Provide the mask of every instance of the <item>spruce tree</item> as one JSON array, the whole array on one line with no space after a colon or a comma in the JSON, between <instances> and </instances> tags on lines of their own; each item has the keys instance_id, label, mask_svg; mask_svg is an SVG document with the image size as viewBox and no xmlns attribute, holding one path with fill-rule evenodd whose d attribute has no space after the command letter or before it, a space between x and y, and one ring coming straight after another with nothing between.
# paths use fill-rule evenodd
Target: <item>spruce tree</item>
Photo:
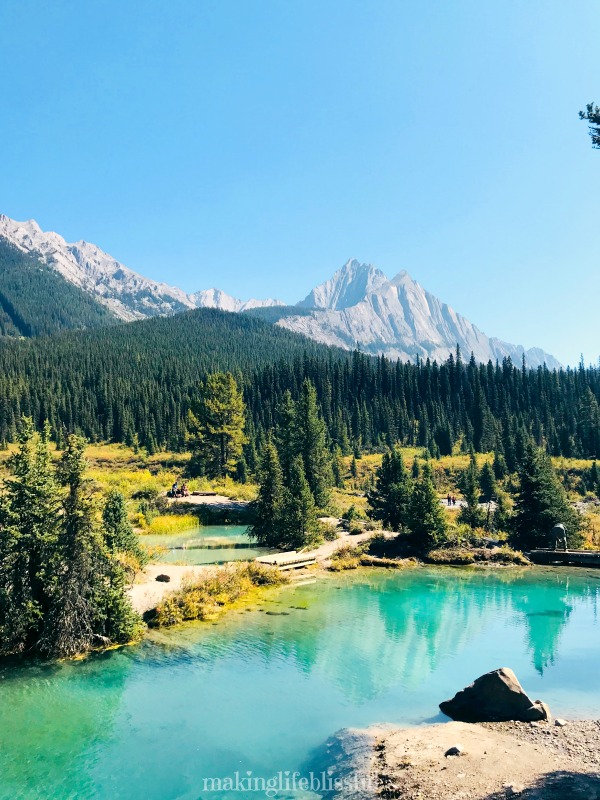
<instances>
[{"instance_id":1,"label":"spruce tree","mask_svg":"<svg viewBox=\"0 0 600 800\"><path fill-rule=\"evenodd\" d=\"M59 536L57 540L52 579L48 589L50 603L37 648L41 655L55 657L70 656L113 643L124 643L137 635L139 628L139 620L124 593L125 584L124 571L115 559L111 558L96 520L96 507L89 482L85 476L86 463L84 455L85 442L81 437L70 435L57 468L58 481L65 489Z\"/></svg>"},{"instance_id":2,"label":"spruce tree","mask_svg":"<svg viewBox=\"0 0 600 800\"><path fill-rule=\"evenodd\" d=\"M495 498L497 493L497 486L493 468L489 462L485 462L482 467L479 474L479 484L481 491L481 500L486 503L489 502Z\"/></svg>"},{"instance_id":3,"label":"spruce tree","mask_svg":"<svg viewBox=\"0 0 600 800\"><path fill-rule=\"evenodd\" d=\"M253 523L248 534L259 544L268 547L281 547L285 540L284 521L284 492L283 475L277 451L272 440L268 439L264 447L258 470L259 488L257 499L252 505Z\"/></svg>"},{"instance_id":4,"label":"spruce tree","mask_svg":"<svg viewBox=\"0 0 600 800\"><path fill-rule=\"evenodd\" d=\"M292 398L290 391L286 389L281 402L277 409L276 417L277 423L275 437L275 442L285 482L289 479L291 472L291 467L294 460L299 453L299 444L296 426L296 406Z\"/></svg>"},{"instance_id":5,"label":"spruce tree","mask_svg":"<svg viewBox=\"0 0 600 800\"><path fill-rule=\"evenodd\" d=\"M369 516L381 522L384 527L394 531L402 531L406 526L408 519L411 490L411 484L404 465L402 454L399 448L393 448L383 455L382 462L376 473L375 487L367 493L369 508Z\"/></svg>"},{"instance_id":6,"label":"spruce tree","mask_svg":"<svg viewBox=\"0 0 600 800\"><path fill-rule=\"evenodd\" d=\"M506 461L503 455L496 449L494 452L493 467L494 476L498 480L502 480L506 475L508 471Z\"/></svg>"},{"instance_id":7,"label":"spruce tree","mask_svg":"<svg viewBox=\"0 0 600 800\"><path fill-rule=\"evenodd\" d=\"M221 478L232 472L242 452L246 440L245 431L245 408L242 394L233 375L229 373L218 372L209 375L206 380L200 387L199 397L188 414L188 427L191 433L192 456L191 471L198 473L202 468L209 478Z\"/></svg>"},{"instance_id":8,"label":"spruce tree","mask_svg":"<svg viewBox=\"0 0 600 800\"><path fill-rule=\"evenodd\" d=\"M441 543L446 538L447 524L443 509L436 492L433 482L430 468L427 464L423 469L421 478L416 483L412 493L408 516L408 523L414 545L420 552L426 552Z\"/></svg>"},{"instance_id":9,"label":"spruce tree","mask_svg":"<svg viewBox=\"0 0 600 800\"><path fill-rule=\"evenodd\" d=\"M133 611L126 595L124 571L116 559L111 556L97 521L96 506L84 474L83 440L73 436L68 437L65 450L57 468L53 467L48 446L50 427L46 424L41 434L35 434L31 420L25 419L21 428L19 449L10 462L11 477L6 483L0 506L0 650L3 654L33 652L43 656L62 657L84 652L96 646L129 641L139 634L141 621Z\"/></svg>"},{"instance_id":10,"label":"spruce tree","mask_svg":"<svg viewBox=\"0 0 600 800\"><path fill-rule=\"evenodd\" d=\"M333 482L329 451L327 445L326 426L319 411L316 390L312 382L308 379L303 382L299 399L296 405L295 424L296 452L302 458L305 475L311 490L316 505L320 508L325 508L329 500L331 487Z\"/></svg>"},{"instance_id":11,"label":"spruce tree","mask_svg":"<svg viewBox=\"0 0 600 800\"><path fill-rule=\"evenodd\" d=\"M304 473L303 459L299 456L292 463L288 485L285 490L283 508L285 538L284 545L295 550L303 548L315 543L318 531L317 519L314 500L308 482Z\"/></svg>"},{"instance_id":12,"label":"spruce tree","mask_svg":"<svg viewBox=\"0 0 600 800\"><path fill-rule=\"evenodd\" d=\"M514 498L514 516L512 522L511 542L520 549L545 548L551 545L550 539L552 527L560 522L565 526L569 548L575 548L581 544L582 538L580 534L582 523L580 514L572 507L553 467L549 456L534 446L533 442L527 442L518 471L519 485Z\"/></svg>"},{"instance_id":13,"label":"spruce tree","mask_svg":"<svg viewBox=\"0 0 600 800\"><path fill-rule=\"evenodd\" d=\"M480 527L483 523L483 515L479 507L479 494L478 472L474 455L471 454L470 464L459 476L458 484L464 498L465 503L461 508L458 517L458 521L468 525L472 528Z\"/></svg>"},{"instance_id":14,"label":"spruce tree","mask_svg":"<svg viewBox=\"0 0 600 800\"><path fill-rule=\"evenodd\" d=\"M411 471L411 475L413 480L417 480L420 476L421 470L416 454L413 459Z\"/></svg>"},{"instance_id":15,"label":"spruce tree","mask_svg":"<svg viewBox=\"0 0 600 800\"><path fill-rule=\"evenodd\" d=\"M343 477L345 470L344 462L343 462L341 449L339 445L335 445L332 457L332 468L334 484L336 488L344 488L344 481Z\"/></svg>"},{"instance_id":16,"label":"spruce tree","mask_svg":"<svg viewBox=\"0 0 600 800\"><path fill-rule=\"evenodd\" d=\"M41 434L36 433L31 419L23 417L18 435L19 448L7 463L11 476L5 483L4 492L0 500L0 653L7 654L32 650L37 644L49 606L48 587L55 565L55 554L60 522L60 499L59 488L54 478L49 447L50 429L46 422Z\"/></svg>"},{"instance_id":17,"label":"spruce tree","mask_svg":"<svg viewBox=\"0 0 600 800\"><path fill-rule=\"evenodd\" d=\"M122 553L132 556L138 563L140 567L147 563L148 556L140 545L138 537L135 533L129 521L124 496L119 490L112 490L108 495L103 507L102 516L104 540L111 553Z\"/></svg>"}]
</instances>

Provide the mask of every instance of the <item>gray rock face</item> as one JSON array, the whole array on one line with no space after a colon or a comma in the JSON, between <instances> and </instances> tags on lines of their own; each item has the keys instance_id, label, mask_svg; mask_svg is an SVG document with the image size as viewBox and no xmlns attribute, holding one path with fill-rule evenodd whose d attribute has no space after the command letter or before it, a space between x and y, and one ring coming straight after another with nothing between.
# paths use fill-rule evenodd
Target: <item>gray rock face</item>
<instances>
[{"instance_id":1,"label":"gray rock face","mask_svg":"<svg viewBox=\"0 0 600 800\"><path fill-rule=\"evenodd\" d=\"M510 357L516 365L524 358L530 369L546 364L550 369L561 366L556 359L538 348L526 349L486 335L468 320L427 291L404 270L390 280L374 266L350 260L332 278L314 289L298 306L305 312L301 315L285 315L277 324L326 344L353 350L358 344L364 352L385 355L392 359L413 360L417 358L445 361L458 344L466 361L472 352L476 361L484 363Z\"/></svg>"},{"instance_id":2,"label":"gray rock face","mask_svg":"<svg viewBox=\"0 0 600 800\"><path fill-rule=\"evenodd\" d=\"M541 700L532 701L523 690L514 672L509 668L500 668L477 678L471 685L460 691L450 700L442 702L439 707L443 713L455 720L465 722L507 721L511 720L528 721L550 720L550 710Z\"/></svg>"}]
</instances>

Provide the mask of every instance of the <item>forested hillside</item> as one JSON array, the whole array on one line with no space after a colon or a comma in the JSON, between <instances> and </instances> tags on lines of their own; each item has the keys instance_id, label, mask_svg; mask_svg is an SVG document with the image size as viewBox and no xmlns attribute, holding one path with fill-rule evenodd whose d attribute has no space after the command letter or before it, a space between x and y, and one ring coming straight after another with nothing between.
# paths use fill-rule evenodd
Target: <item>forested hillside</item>
<instances>
[{"instance_id":1,"label":"forested hillside","mask_svg":"<svg viewBox=\"0 0 600 800\"><path fill-rule=\"evenodd\" d=\"M35 255L23 252L0 236L0 336L28 337L51 334L61 330L91 328L109 324L115 321L113 315L98 302L40 261Z\"/></svg>"},{"instance_id":2,"label":"forested hillside","mask_svg":"<svg viewBox=\"0 0 600 800\"><path fill-rule=\"evenodd\" d=\"M232 370L240 380L248 408L249 462L271 427L286 388L297 398L305 377L315 384L331 442L339 444L343 451L377 449L394 441L428 448L432 454L449 453L454 445L484 451L496 448L505 453L510 466L527 432L554 455L600 457L599 429L600 370L594 368L560 371L526 371L506 360L501 364L477 365L472 358L467 364L453 354L445 363L393 363L388 360L328 348L249 316L204 309L173 316L82 332L60 334L44 340L5 341L0 344L0 441L14 441L17 421L22 413L32 416L38 426L47 418L60 438L68 431L77 431L94 440L135 441L153 450L160 448L182 449L185 445L187 412L198 393L198 382L211 371Z\"/></svg>"}]
</instances>

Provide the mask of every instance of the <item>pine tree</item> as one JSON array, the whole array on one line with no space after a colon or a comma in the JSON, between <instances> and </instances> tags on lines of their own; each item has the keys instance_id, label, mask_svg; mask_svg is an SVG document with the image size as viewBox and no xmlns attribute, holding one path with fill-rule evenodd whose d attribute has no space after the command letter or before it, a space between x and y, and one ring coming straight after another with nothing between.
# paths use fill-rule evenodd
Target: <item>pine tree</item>
<instances>
[{"instance_id":1,"label":"pine tree","mask_svg":"<svg viewBox=\"0 0 600 800\"><path fill-rule=\"evenodd\" d=\"M335 445L332 457L332 466L334 485L338 488L344 488L344 481L343 477L345 470L341 449L339 445Z\"/></svg>"},{"instance_id":2,"label":"pine tree","mask_svg":"<svg viewBox=\"0 0 600 800\"><path fill-rule=\"evenodd\" d=\"M107 496L102 513L103 531L105 542L111 553L122 553L132 556L140 567L144 566L148 559L147 555L140 545L138 537L129 523L124 495L119 490L112 490Z\"/></svg>"},{"instance_id":3,"label":"pine tree","mask_svg":"<svg viewBox=\"0 0 600 800\"><path fill-rule=\"evenodd\" d=\"M288 389L284 394L276 413L277 423L275 438L275 442L284 478L287 482L290 476L292 464L299 453L299 445L297 433L296 418L296 406L292 398L291 392Z\"/></svg>"},{"instance_id":4,"label":"pine tree","mask_svg":"<svg viewBox=\"0 0 600 800\"><path fill-rule=\"evenodd\" d=\"M233 470L242 452L242 448L246 441L245 432L245 409L242 394L232 373L212 373L200 387L199 398L188 415L188 427L191 432L192 456L192 471L199 461L209 478L222 478Z\"/></svg>"},{"instance_id":5,"label":"pine tree","mask_svg":"<svg viewBox=\"0 0 600 800\"><path fill-rule=\"evenodd\" d=\"M415 485L412 493L408 517L408 524L410 529L412 541L417 549L422 552L426 552L442 542L446 537L447 525L443 509L436 492L433 482L430 467L426 465L420 478Z\"/></svg>"},{"instance_id":6,"label":"pine tree","mask_svg":"<svg viewBox=\"0 0 600 800\"><path fill-rule=\"evenodd\" d=\"M483 523L483 516L479 506L479 493L478 472L474 454L471 454L470 464L459 476L458 484L464 497L465 503L461 508L457 519L460 522L468 525L472 528L480 527Z\"/></svg>"},{"instance_id":7,"label":"pine tree","mask_svg":"<svg viewBox=\"0 0 600 800\"><path fill-rule=\"evenodd\" d=\"M402 531L405 527L408 520L411 490L411 483L405 468L400 448L394 448L383 455L381 465L376 472L376 480L374 488L367 495L371 518L381 521L384 527L394 531Z\"/></svg>"},{"instance_id":8,"label":"pine tree","mask_svg":"<svg viewBox=\"0 0 600 800\"><path fill-rule=\"evenodd\" d=\"M497 485L492 465L488 462L485 462L482 467L479 474L479 484L481 491L481 496L482 502L488 503L495 498L497 493Z\"/></svg>"},{"instance_id":9,"label":"pine tree","mask_svg":"<svg viewBox=\"0 0 600 800\"><path fill-rule=\"evenodd\" d=\"M555 524L561 523L565 526L569 547L573 548L579 546L582 540L580 533L582 522L580 515L571 506L549 458L545 453L529 442L525 447L522 459L518 469L519 487L515 495L511 542L521 549L548 547L552 529Z\"/></svg>"},{"instance_id":10,"label":"pine tree","mask_svg":"<svg viewBox=\"0 0 600 800\"><path fill-rule=\"evenodd\" d=\"M117 560L111 557L98 524L96 509L89 484L84 478L85 460L83 455L84 441L70 435L58 467L53 468L48 445L50 432L47 423L41 434L36 434L30 419L24 419L21 429L19 449L9 464L12 476L6 483L0 507L0 653L35 652L44 656L61 657L87 651L93 646L127 642L139 634L141 621L133 611L125 592L124 572Z\"/></svg>"},{"instance_id":11,"label":"pine tree","mask_svg":"<svg viewBox=\"0 0 600 800\"><path fill-rule=\"evenodd\" d=\"M317 519L314 500L304 470L302 458L298 455L292 464L289 482L284 493L284 512L283 510L285 538L284 544L291 549L298 550L314 543L318 532Z\"/></svg>"},{"instance_id":12,"label":"pine tree","mask_svg":"<svg viewBox=\"0 0 600 800\"><path fill-rule=\"evenodd\" d=\"M264 447L258 471L259 485L258 496L252 507L254 521L248 534L259 544L268 547L280 547L285 540L284 523L284 492L283 475L277 451L272 440L268 440Z\"/></svg>"},{"instance_id":13,"label":"pine tree","mask_svg":"<svg viewBox=\"0 0 600 800\"><path fill-rule=\"evenodd\" d=\"M36 647L42 655L56 657L70 656L90 650L95 646L127 642L139 632L139 620L124 593L125 582L123 569L108 553L96 520L96 509L89 482L85 477L86 462L84 455L85 441L80 437L70 435L57 469L58 482L66 489L61 518L61 527L56 544L55 570L48 588L49 604L41 635Z\"/></svg>"},{"instance_id":14,"label":"pine tree","mask_svg":"<svg viewBox=\"0 0 600 800\"><path fill-rule=\"evenodd\" d=\"M411 475L414 480L418 480L421 473L421 469L416 454L413 459L411 471Z\"/></svg>"},{"instance_id":15,"label":"pine tree","mask_svg":"<svg viewBox=\"0 0 600 800\"><path fill-rule=\"evenodd\" d=\"M35 433L32 419L23 417L18 435L19 447L8 463L11 476L5 483L5 492L0 499L0 654L19 653L33 649L38 641L48 607L47 585L54 569L54 555L59 529L60 494L53 473L49 448L50 429L46 423L41 434Z\"/></svg>"},{"instance_id":16,"label":"pine tree","mask_svg":"<svg viewBox=\"0 0 600 800\"><path fill-rule=\"evenodd\" d=\"M296 452L302 457L305 475L317 506L324 509L329 501L330 491L333 481L329 452L327 446L326 428L318 407L316 390L313 384L307 379L303 383L299 400L296 405L295 421L296 441Z\"/></svg>"},{"instance_id":17,"label":"pine tree","mask_svg":"<svg viewBox=\"0 0 600 800\"><path fill-rule=\"evenodd\" d=\"M494 451L493 467L494 475L497 480L502 480L506 475L508 471L507 464L505 459L503 455L497 450Z\"/></svg>"}]
</instances>

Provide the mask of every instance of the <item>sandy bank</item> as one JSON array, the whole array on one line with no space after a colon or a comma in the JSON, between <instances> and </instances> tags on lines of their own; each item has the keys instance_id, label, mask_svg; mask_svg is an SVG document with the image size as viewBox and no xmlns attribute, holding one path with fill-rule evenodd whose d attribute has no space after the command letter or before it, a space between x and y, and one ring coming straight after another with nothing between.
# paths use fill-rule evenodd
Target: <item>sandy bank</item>
<instances>
[{"instance_id":1,"label":"sandy bank","mask_svg":"<svg viewBox=\"0 0 600 800\"><path fill-rule=\"evenodd\" d=\"M213 567L209 565L185 566L166 563L154 563L149 565L130 588L128 592L135 610L142 614L156 607L166 595L180 588L184 576L200 577ZM337 549L349 544L357 544L371 537L373 533L366 533L355 535L344 533L338 539L326 543L306 554L315 558L318 563L326 563ZM172 579L168 582L156 582L156 577L161 574L166 574Z\"/></svg>"},{"instance_id":2,"label":"sandy bank","mask_svg":"<svg viewBox=\"0 0 600 800\"><path fill-rule=\"evenodd\" d=\"M452 722L408 728L372 727L364 731L341 732L338 737L341 742L350 741L350 747L342 744L341 749L347 751L357 776L362 773L363 783L370 777L371 798L402 798L409 800L496 800L512 797L541 800L598 800L600 796L600 721L580 721L560 727L547 723L506 723L472 724ZM462 751L460 756L445 756L446 751L458 744ZM341 793L337 797L354 798L353 793ZM361 736L364 744L362 748L356 745ZM348 765L339 767L348 774ZM370 796L363 793L363 800Z\"/></svg>"},{"instance_id":3,"label":"sandy bank","mask_svg":"<svg viewBox=\"0 0 600 800\"><path fill-rule=\"evenodd\" d=\"M190 495L186 497L178 498L167 498L167 502L171 505L186 506L207 506L214 507L218 509L239 511L247 508L249 504L247 501L232 500L232 499L223 495L212 495Z\"/></svg>"}]
</instances>

